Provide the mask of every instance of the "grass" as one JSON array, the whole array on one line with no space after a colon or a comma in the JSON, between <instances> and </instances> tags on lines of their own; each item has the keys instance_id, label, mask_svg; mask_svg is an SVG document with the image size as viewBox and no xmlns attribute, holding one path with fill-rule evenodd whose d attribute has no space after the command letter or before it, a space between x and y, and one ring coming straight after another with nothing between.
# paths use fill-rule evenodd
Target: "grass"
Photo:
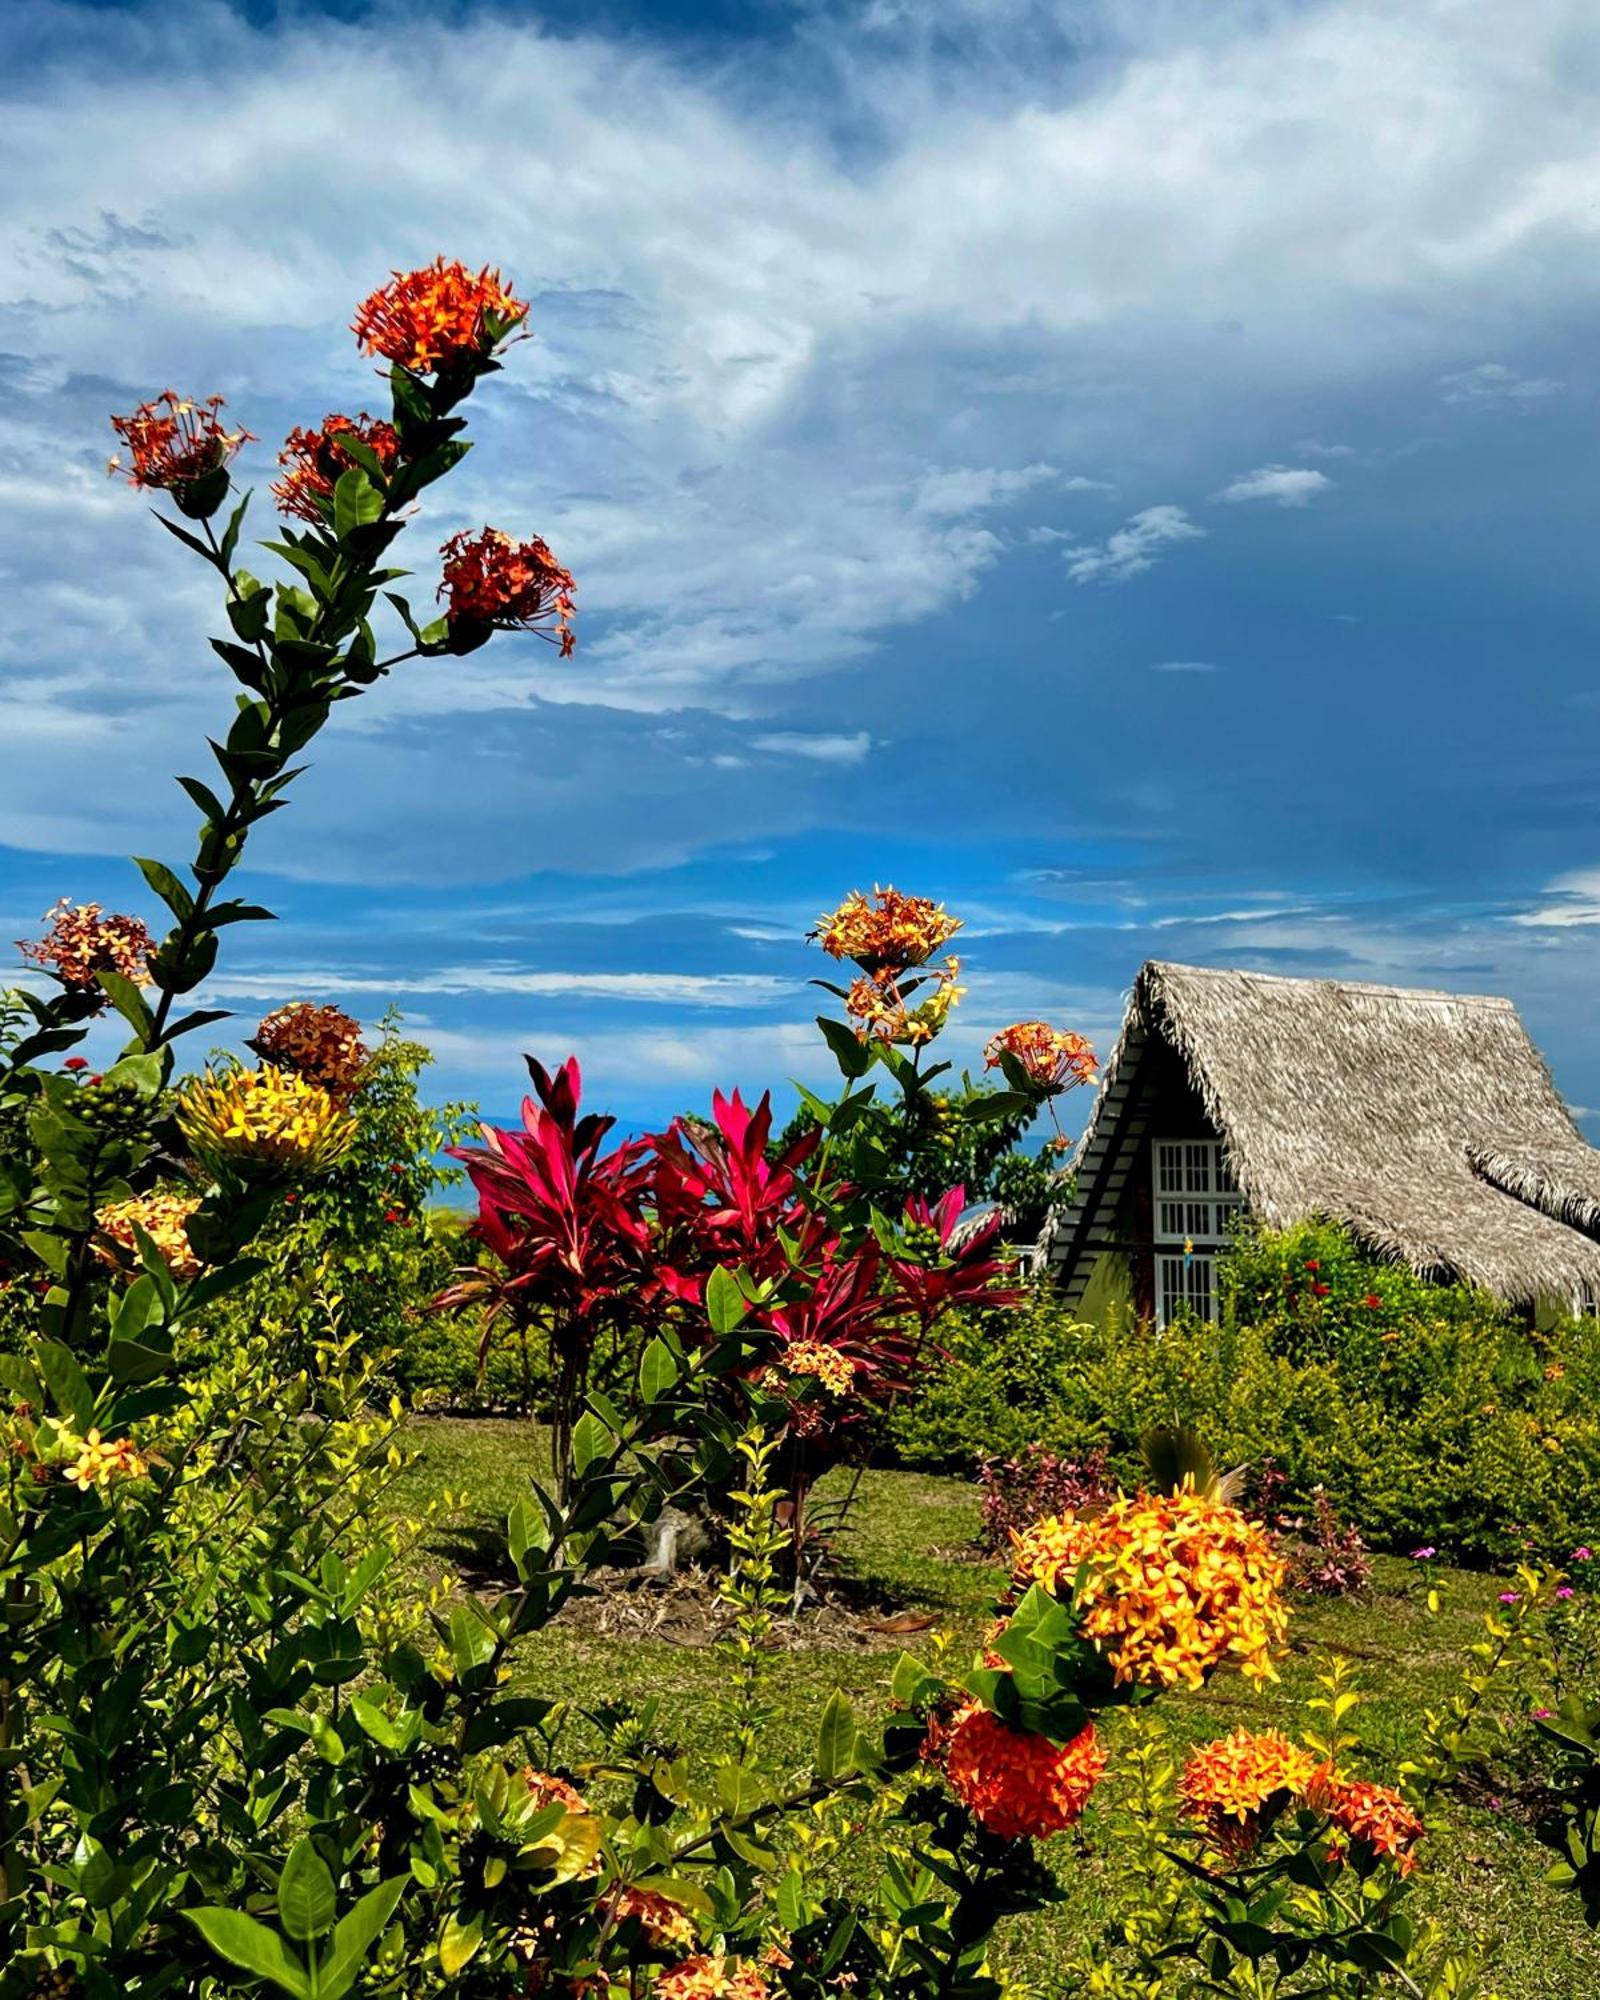
<instances>
[{"instance_id":1,"label":"grass","mask_svg":"<svg viewBox=\"0 0 1600 2000\"><path fill-rule=\"evenodd\" d=\"M1236 1676L1219 1677L1201 1694L1168 1697L1158 1711L1179 1743L1202 1740L1242 1724L1296 1732L1308 1726L1307 1700L1335 1655L1352 1661L1364 1699L1354 1719L1375 1776L1389 1771L1420 1742L1425 1710L1447 1699L1503 1583L1479 1574L1441 1571L1442 1610L1430 1616L1412 1565L1380 1558L1372 1588L1356 1600L1299 1600L1281 1682L1258 1694ZM1417 1906L1488 1960L1489 1990L1508 2000L1589 2000L1600 1991L1600 1941L1585 1928L1575 1902L1543 1886L1549 1859L1508 1782L1500 1803L1490 1776L1432 1804ZM886 1606L933 1613L962 1656L975 1644L1002 1576L968 1553L979 1518L975 1490L961 1481L912 1472L868 1471L848 1546L847 1573L862 1594ZM557 1623L525 1643L516 1667L520 1682L579 1704L661 1697L663 1720L690 1753L710 1754L717 1742L714 1703L726 1670L718 1654L703 1646L604 1638ZM516 1422L434 1418L413 1427L422 1454L412 1491L463 1490L468 1495L435 1555L444 1562L493 1548L496 1529L535 1463L538 1435ZM860 1628L834 1643L811 1644L774 1656L768 1695L778 1713L763 1745L777 1770L807 1763L817 1716L831 1689L842 1687L865 1715L883 1710L888 1672L902 1647L925 1651L926 1636L905 1639ZM1004 1928L998 1960L1016 1973L1037 1973L1091 1948L1108 1915L1105 1852L1096 1852L1092 1812L1082 1841L1053 1844L1066 1899L1048 1914Z\"/></svg>"}]
</instances>

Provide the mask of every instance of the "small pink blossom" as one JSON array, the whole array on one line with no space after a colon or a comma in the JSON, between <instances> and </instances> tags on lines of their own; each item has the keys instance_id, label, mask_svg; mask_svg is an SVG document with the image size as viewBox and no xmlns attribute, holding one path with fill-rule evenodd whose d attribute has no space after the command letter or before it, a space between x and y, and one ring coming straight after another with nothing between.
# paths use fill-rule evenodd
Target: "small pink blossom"
<instances>
[{"instance_id":1,"label":"small pink blossom","mask_svg":"<svg viewBox=\"0 0 1600 2000\"><path fill-rule=\"evenodd\" d=\"M1573 1551L1572 1560L1577 1561L1587 1562L1593 1559L1591 1549L1587 1546L1581 1546Z\"/></svg>"},{"instance_id":2,"label":"small pink blossom","mask_svg":"<svg viewBox=\"0 0 1600 2000\"><path fill-rule=\"evenodd\" d=\"M1504 1605L1512 1605L1520 1601L1520 1593L1513 1591L1500 1592L1499 1602Z\"/></svg>"},{"instance_id":3,"label":"small pink blossom","mask_svg":"<svg viewBox=\"0 0 1600 2000\"><path fill-rule=\"evenodd\" d=\"M1547 1707L1540 1707L1531 1711L1532 1718L1540 1720L1547 1719L1552 1715L1552 1711Z\"/></svg>"},{"instance_id":4,"label":"small pink blossom","mask_svg":"<svg viewBox=\"0 0 1600 2000\"><path fill-rule=\"evenodd\" d=\"M1423 1561L1432 1559L1437 1553L1436 1548L1430 1545L1425 1545L1412 1550L1412 1560Z\"/></svg>"},{"instance_id":5,"label":"small pink blossom","mask_svg":"<svg viewBox=\"0 0 1600 2000\"><path fill-rule=\"evenodd\" d=\"M1572 1598L1575 1590L1569 1585L1562 1585L1556 1589L1554 1594L1557 1599L1564 1601Z\"/></svg>"}]
</instances>

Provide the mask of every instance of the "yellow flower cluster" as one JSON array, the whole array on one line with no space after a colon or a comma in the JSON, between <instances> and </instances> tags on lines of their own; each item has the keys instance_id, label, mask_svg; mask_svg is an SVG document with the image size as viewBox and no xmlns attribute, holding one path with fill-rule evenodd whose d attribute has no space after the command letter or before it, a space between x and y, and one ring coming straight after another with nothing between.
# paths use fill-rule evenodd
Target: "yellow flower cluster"
<instances>
[{"instance_id":1,"label":"yellow flower cluster","mask_svg":"<svg viewBox=\"0 0 1600 2000\"><path fill-rule=\"evenodd\" d=\"M863 891L853 891L837 909L820 917L812 934L832 958L852 960L870 974L899 971L922 965L963 926L931 899L904 895L891 887L875 887L870 898Z\"/></svg>"},{"instance_id":2,"label":"yellow flower cluster","mask_svg":"<svg viewBox=\"0 0 1600 2000\"><path fill-rule=\"evenodd\" d=\"M1096 1515L1068 1511L1014 1535L1014 1578L1019 1587L1035 1582L1060 1595L1070 1592L1081 1565L1085 1571L1078 1595L1085 1633L1106 1657L1119 1684L1198 1686L1219 1665L1231 1660L1256 1682L1277 1678L1271 1654L1283 1641L1288 1618L1281 1598L1285 1564L1274 1552L1265 1530L1233 1508L1187 1487L1175 1495L1121 1495Z\"/></svg>"},{"instance_id":3,"label":"yellow flower cluster","mask_svg":"<svg viewBox=\"0 0 1600 2000\"><path fill-rule=\"evenodd\" d=\"M960 1712L936 1747L951 1788L987 1830L1007 1838L1045 1838L1074 1824L1080 1818L1106 1766L1091 1725L1063 1746L1040 1734L1012 1729L989 1710L974 1702Z\"/></svg>"},{"instance_id":4,"label":"yellow flower cluster","mask_svg":"<svg viewBox=\"0 0 1600 2000\"><path fill-rule=\"evenodd\" d=\"M689 1958L663 1972L655 1986L656 2000L767 2000L768 1988L765 1979L756 1967L736 1957L716 1954Z\"/></svg>"},{"instance_id":5,"label":"yellow flower cluster","mask_svg":"<svg viewBox=\"0 0 1600 2000\"><path fill-rule=\"evenodd\" d=\"M203 1263L192 1247L187 1232L188 1219L200 1208L200 1199L169 1192L155 1192L103 1207L96 1214L97 1225L110 1244L136 1261L139 1254L135 1224L152 1240L175 1280L185 1283L198 1275ZM108 1263L117 1261L112 1252L102 1249L101 1254Z\"/></svg>"},{"instance_id":6,"label":"yellow flower cluster","mask_svg":"<svg viewBox=\"0 0 1600 2000\"><path fill-rule=\"evenodd\" d=\"M194 1153L214 1171L264 1169L319 1173L338 1163L354 1140L356 1125L325 1088L300 1075L267 1065L255 1070L232 1068L192 1080L179 1097L178 1122Z\"/></svg>"},{"instance_id":7,"label":"yellow flower cluster","mask_svg":"<svg viewBox=\"0 0 1600 2000\"><path fill-rule=\"evenodd\" d=\"M138 985L149 984L148 957L155 945L144 923L135 917L118 914L104 915L98 902L77 906L64 897L44 916L49 928L43 940L17 942L22 955L48 970L69 987L93 989L99 971L117 972Z\"/></svg>"},{"instance_id":8,"label":"yellow flower cluster","mask_svg":"<svg viewBox=\"0 0 1600 2000\"><path fill-rule=\"evenodd\" d=\"M1228 1736L1197 1748L1187 1760L1178 1788L1183 1809L1200 1820L1212 1845L1229 1861L1241 1860L1257 1844L1266 1808L1275 1797L1303 1798L1317 1769L1312 1756L1276 1732L1251 1733L1241 1727Z\"/></svg>"},{"instance_id":9,"label":"yellow flower cluster","mask_svg":"<svg viewBox=\"0 0 1600 2000\"><path fill-rule=\"evenodd\" d=\"M76 1461L63 1468L65 1478L80 1490L86 1492L95 1488L103 1490L117 1480L144 1477L149 1467L128 1438L104 1442L98 1429L91 1429L82 1443Z\"/></svg>"},{"instance_id":10,"label":"yellow flower cluster","mask_svg":"<svg viewBox=\"0 0 1600 2000\"><path fill-rule=\"evenodd\" d=\"M846 996L846 1010L857 1022L857 1036L862 1041L872 1038L891 1043L924 1047L944 1029L950 1012L966 992L958 983L961 961L953 955L924 975L936 983L932 995L913 1006L909 1004L890 973L856 978Z\"/></svg>"},{"instance_id":11,"label":"yellow flower cluster","mask_svg":"<svg viewBox=\"0 0 1600 2000\"><path fill-rule=\"evenodd\" d=\"M816 1378L828 1392L836 1396L846 1395L853 1383L855 1370L852 1360L837 1348L820 1341L802 1339L791 1342L778 1355L778 1364L789 1377L810 1376Z\"/></svg>"},{"instance_id":12,"label":"yellow flower cluster","mask_svg":"<svg viewBox=\"0 0 1600 2000\"><path fill-rule=\"evenodd\" d=\"M357 1020L335 1007L297 1001L276 1010L262 1020L251 1045L266 1063L296 1073L323 1087L340 1103L346 1102L356 1091L369 1057Z\"/></svg>"},{"instance_id":13,"label":"yellow flower cluster","mask_svg":"<svg viewBox=\"0 0 1600 2000\"><path fill-rule=\"evenodd\" d=\"M609 1898L607 1913L611 1922L619 1925L630 1920L638 1922L647 1943L660 1950L688 1950L695 1944L697 1934L693 1921L684 1908L658 1892L629 1885L617 1891Z\"/></svg>"}]
</instances>

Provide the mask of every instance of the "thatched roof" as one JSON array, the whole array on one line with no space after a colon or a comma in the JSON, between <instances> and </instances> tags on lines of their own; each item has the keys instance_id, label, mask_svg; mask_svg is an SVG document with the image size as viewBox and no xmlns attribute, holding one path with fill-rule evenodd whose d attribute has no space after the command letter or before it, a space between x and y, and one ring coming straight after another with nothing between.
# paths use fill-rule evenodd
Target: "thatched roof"
<instances>
[{"instance_id":1,"label":"thatched roof","mask_svg":"<svg viewBox=\"0 0 1600 2000\"><path fill-rule=\"evenodd\" d=\"M1600 1289L1600 1155L1583 1140L1515 1009L1507 999L1197 968L1151 961L1142 968L1077 1157L1078 1197L1051 1233L1050 1255L1077 1291L1091 1251L1104 1241L1108 1206L1127 1170L1129 1111L1138 1103L1140 1072L1158 1041L1174 1051L1221 1140L1252 1211L1274 1228L1319 1215L1343 1224L1369 1249L1433 1277L1466 1279L1512 1302Z\"/></svg>"}]
</instances>

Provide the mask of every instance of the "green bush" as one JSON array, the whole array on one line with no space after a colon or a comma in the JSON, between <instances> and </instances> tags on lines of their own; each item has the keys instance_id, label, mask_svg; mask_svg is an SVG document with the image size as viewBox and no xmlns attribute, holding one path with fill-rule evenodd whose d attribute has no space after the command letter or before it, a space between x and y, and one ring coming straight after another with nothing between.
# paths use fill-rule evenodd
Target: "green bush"
<instances>
[{"instance_id":1,"label":"green bush","mask_svg":"<svg viewBox=\"0 0 1600 2000\"><path fill-rule=\"evenodd\" d=\"M1319 1484L1374 1545L1402 1552L1426 1543L1469 1561L1504 1562L1532 1551L1563 1559L1600 1522L1600 1323L1567 1320L1532 1334L1501 1307L1464 1287L1430 1287L1406 1272L1366 1261L1338 1231L1324 1226L1242 1238L1225 1271L1221 1324L1180 1323L1163 1332L1116 1314L1100 1327L1080 1325L1045 1293L1028 1313L963 1320L944 1338L951 1357L894 1421L894 1444L907 1463L950 1468L1036 1440L1069 1457L1104 1447L1118 1477L1137 1478L1139 1436L1153 1424L1183 1421L1200 1429L1225 1467L1275 1460L1302 1506Z\"/></svg>"}]
</instances>

